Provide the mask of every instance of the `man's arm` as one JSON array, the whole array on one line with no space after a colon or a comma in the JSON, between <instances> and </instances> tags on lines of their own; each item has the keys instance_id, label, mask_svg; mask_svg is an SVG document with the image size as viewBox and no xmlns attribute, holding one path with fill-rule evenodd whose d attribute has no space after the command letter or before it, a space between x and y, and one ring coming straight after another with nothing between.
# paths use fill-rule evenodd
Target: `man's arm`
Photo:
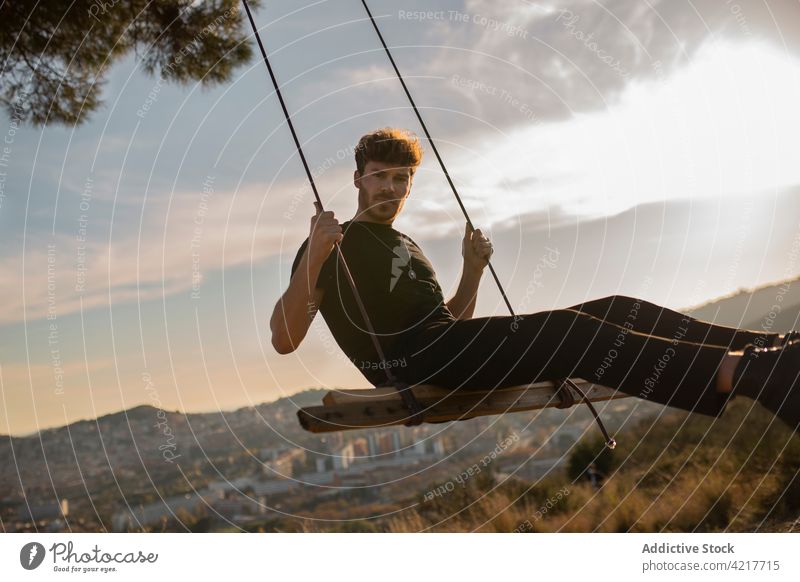
<instances>
[{"instance_id":1,"label":"man's arm","mask_svg":"<svg viewBox=\"0 0 800 582\"><path fill-rule=\"evenodd\" d=\"M287 289L275 305L270 321L270 327L272 334L272 345L278 353L286 354L296 350L304 338L311 324L324 295L324 291L316 286L322 267L333 249L335 243L343 239L341 227L331 211L321 212L316 202L317 212L312 218L307 246L291 278Z\"/></svg>"},{"instance_id":2,"label":"man's arm","mask_svg":"<svg viewBox=\"0 0 800 582\"><path fill-rule=\"evenodd\" d=\"M468 268L466 263L463 268L461 278L456 293L445 305L457 319L468 319L472 318L474 312L480 280L482 275L482 270L477 271Z\"/></svg>"},{"instance_id":3,"label":"man's arm","mask_svg":"<svg viewBox=\"0 0 800 582\"><path fill-rule=\"evenodd\" d=\"M288 354L295 350L303 340L315 316L324 295L323 290L315 288L323 262L309 259L308 247L304 252L296 270L292 276L288 287L275 306L270 321L270 327L272 334L272 345L279 354Z\"/></svg>"},{"instance_id":4,"label":"man's arm","mask_svg":"<svg viewBox=\"0 0 800 582\"><path fill-rule=\"evenodd\" d=\"M490 242L482 233L480 229L476 229L473 233L467 223L462 246L463 265L461 278L456 293L445 305L457 319L470 319L473 315L476 303L478 290L483 271L488 264L492 251L492 246Z\"/></svg>"}]
</instances>

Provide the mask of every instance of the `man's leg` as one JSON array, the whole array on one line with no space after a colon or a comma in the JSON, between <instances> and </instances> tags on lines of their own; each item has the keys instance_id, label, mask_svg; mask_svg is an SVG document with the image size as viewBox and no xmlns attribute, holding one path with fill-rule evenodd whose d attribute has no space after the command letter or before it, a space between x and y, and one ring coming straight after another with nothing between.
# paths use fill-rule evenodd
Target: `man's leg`
<instances>
[{"instance_id":1,"label":"man's leg","mask_svg":"<svg viewBox=\"0 0 800 582\"><path fill-rule=\"evenodd\" d=\"M572 306L569 309L586 313L604 321L627 327L635 331L661 337L722 346L732 350L742 349L748 342L760 347L771 345L779 334L775 333L744 330L703 321L644 300L621 295L613 295Z\"/></svg>"},{"instance_id":2,"label":"man's leg","mask_svg":"<svg viewBox=\"0 0 800 582\"><path fill-rule=\"evenodd\" d=\"M649 336L583 313L566 309L518 316L488 317L457 321L419 334L407 345L410 365L406 371L413 383L430 383L453 389L488 389L570 377L578 377L614 388L633 396L699 413L716 416L724 410L729 395L716 391L717 372L728 353L727 347Z\"/></svg>"}]
</instances>

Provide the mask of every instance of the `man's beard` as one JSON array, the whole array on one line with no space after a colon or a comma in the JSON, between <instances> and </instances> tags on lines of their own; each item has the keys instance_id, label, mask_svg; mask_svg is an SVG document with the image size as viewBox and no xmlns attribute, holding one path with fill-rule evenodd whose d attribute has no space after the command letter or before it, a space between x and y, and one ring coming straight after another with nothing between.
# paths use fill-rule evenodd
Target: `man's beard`
<instances>
[{"instance_id":1,"label":"man's beard","mask_svg":"<svg viewBox=\"0 0 800 582\"><path fill-rule=\"evenodd\" d=\"M395 217L397 213L399 201L394 197L383 194L379 194L372 198L372 202L366 206L364 213L367 217L383 220Z\"/></svg>"},{"instance_id":2,"label":"man's beard","mask_svg":"<svg viewBox=\"0 0 800 582\"><path fill-rule=\"evenodd\" d=\"M384 218L393 218L396 214L398 210L398 201L394 200L379 200L373 208L377 214Z\"/></svg>"}]
</instances>

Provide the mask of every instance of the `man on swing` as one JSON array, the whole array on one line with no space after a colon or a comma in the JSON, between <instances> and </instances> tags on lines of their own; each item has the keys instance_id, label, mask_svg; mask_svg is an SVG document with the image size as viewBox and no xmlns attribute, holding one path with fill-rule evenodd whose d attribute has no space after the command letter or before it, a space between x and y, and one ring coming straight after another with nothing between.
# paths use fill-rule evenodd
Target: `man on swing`
<instances>
[{"instance_id":1,"label":"man on swing","mask_svg":"<svg viewBox=\"0 0 800 582\"><path fill-rule=\"evenodd\" d=\"M282 355L296 350L319 309L338 344L373 386L383 383L389 367L396 378L409 384L431 384L454 390L489 389L571 377L584 378L641 398L711 416L720 416L729 400L739 394L757 400L796 431L800 426L800 333L779 334L736 329L700 321L640 299L616 295L557 310L513 316L473 317L480 279L492 253L492 245L479 229L467 229L462 243L463 272L455 295L446 302L430 262L411 238L391 227L407 200L423 152L416 137L407 131L387 127L363 136L355 150L354 186L358 189L358 210L352 219L340 224L330 210L312 216L309 235L295 255L289 287L277 302L270 321L273 347ZM337 240L385 357L379 357L337 254L332 252ZM617 357L604 369L601 381L595 377L613 345ZM618 339L623 331L625 340L620 348Z\"/></svg>"}]
</instances>

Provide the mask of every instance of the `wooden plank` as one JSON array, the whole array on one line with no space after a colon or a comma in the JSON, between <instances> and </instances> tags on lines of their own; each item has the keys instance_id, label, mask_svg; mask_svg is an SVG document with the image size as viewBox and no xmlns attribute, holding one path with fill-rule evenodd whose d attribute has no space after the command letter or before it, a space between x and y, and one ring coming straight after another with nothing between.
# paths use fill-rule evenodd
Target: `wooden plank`
<instances>
[{"instance_id":1,"label":"wooden plank","mask_svg":"<svg viewBox=\"0 0 800 582\"><path fill-rule=\"evenodd\" d=\"M427 396L420 399L425 409L425 421L434 423L461 420L482 416L514 412L520 412L558 406L560 400L555 395L555 389L552 382L543 387L537 384L534 388L475 392L450 393L447 398L441 399L440 393L430 392L434 397ZM303 408L298 411L298 418L302 427L311 432L320 433L404 424L408 419L408 412L399 399L391 398L365 402L352 402ZM628 397L629 395L604 386L586 383L580 387L592 402Z\"/></svg>"}]
</instances>

